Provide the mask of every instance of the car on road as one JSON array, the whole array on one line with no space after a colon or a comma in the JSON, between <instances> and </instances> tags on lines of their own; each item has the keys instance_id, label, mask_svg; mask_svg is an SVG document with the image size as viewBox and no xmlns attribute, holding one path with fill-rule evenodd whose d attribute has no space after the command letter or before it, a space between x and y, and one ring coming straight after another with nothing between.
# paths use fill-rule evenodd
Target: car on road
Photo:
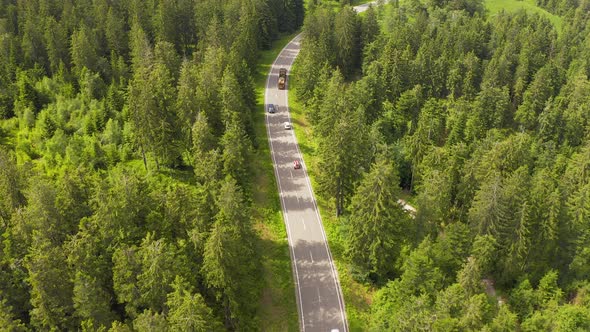
<instances>
[{"instance_id":1,"label":"car on road","mask_svg":"<svg viewBox=\"0 0 590 332\"><path fill-rule=\"evenodd\" d=\"M285 122L284 124L284 128L285 130L289 130L292 129L292 126L290 122Z\"/></svg>"},{"instance_id":2,"label":"car on road","mask_svg":"<svg viewBox=\"0 0 590 332\"><path fill-rule=\"evenodd\" d=\"M268 104L268 113L274 113L276 112L276 108L274 104Z\"/></svg>"},{"instance_id":3,"label":"car on road","mask_svg":"<svg viewBox=\"0 0 590 332\"><path fill-rule=\"evenodd\" d=\"M301 168L301 164L298 160L294 160L294 169L299 169Z\"/></svg>"}]
</instances>

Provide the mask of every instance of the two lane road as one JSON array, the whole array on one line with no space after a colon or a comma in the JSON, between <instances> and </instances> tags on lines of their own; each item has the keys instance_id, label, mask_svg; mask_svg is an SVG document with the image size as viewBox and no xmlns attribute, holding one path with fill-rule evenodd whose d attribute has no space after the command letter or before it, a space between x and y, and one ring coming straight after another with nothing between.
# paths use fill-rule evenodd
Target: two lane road
<instances>
[{"instance_id":1,"label":"two lane road","mask_svg":"<svg viewBox=\"0 0 590 332\"><path fill-rule=\"evenodd\" d=\"M296 292L300 322L300 330L305 331L328 331L337 330L343 332L347 331L346 316L338 278L331 256L307 172L293 130L284 129L284 122L291 122L288 107L288 99L287 90L278 90L278 76L280 67L289 70L300 49L301 34L285 47L272 65L266 84L265 105L274 104L277 110L274 114L266 113L267 132L283 211L284 220L286 225L296 286ZM299 170L294 168L294 160L300 161L302 166Z\"/></svg>"}]
</instances>

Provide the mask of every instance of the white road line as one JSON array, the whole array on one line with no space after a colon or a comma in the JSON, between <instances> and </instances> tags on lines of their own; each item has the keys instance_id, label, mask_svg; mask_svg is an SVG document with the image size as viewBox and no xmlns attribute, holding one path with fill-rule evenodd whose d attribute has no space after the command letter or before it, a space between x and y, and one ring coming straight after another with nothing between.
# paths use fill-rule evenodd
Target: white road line
<instances>
[{"instance_id":1,"label":"white road line","mask_svg":"<svg viewBox=\"0 0 590 332\"><path fill-rule=\"evenodd\" d=\"M311 250L310 249L310 254L311 262L314 263L313 255Z\"/></svg>"},{"instance_id":2,"label":"white road line","mask_svg":"<svg viewBox=\"0 0 590 332\"><path fill-rule=\"evenodd\" d=\"M302 223L304 227L304 230L306 230L306 226L305 221L302 217L301 219Z\"/></svg>"}]
</instances>

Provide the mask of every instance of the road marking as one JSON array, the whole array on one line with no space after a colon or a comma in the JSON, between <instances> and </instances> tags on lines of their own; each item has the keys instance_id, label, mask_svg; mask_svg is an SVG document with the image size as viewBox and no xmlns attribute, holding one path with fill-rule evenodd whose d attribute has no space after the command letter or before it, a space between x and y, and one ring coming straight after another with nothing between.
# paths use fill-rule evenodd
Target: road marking
<instances>
[{"instance_id":1,"label":"road marking","mask_svg":"<svg viewBox=\"0 0 590 332\"><path fill-rule=\"evenodd\" d=\"M318 302L321 306L321 298L320 291L319 287L316 287L317 292L318 296Z\"/></svg>"},{"instance_id":2,"label":"road marking","mask_svg":"<svg viewBox=\"0 0 590 332\"><path fill-rule=\"evenodd\" d=\"M302 217L301 220L303 224L304 228L304 230L306 230L306 226L305 221Z\"/></svg>"},{"instance_id":3,"label":"road marking","mask_svg":"<svg viewBox=\"0 0 590 332\"><path fill-rule=\"evenodd\" d=\"M293 174L291 169L290 171L290 176L293 181Z\"/></svg>"},{"instance_id":4,"label":"road marking","mask_svg":"<svg viewBox=\"0 0 590 332\"><path fill-rule=\"evenodd\" d=\"M312 256L312 252L310 249L310 254L311 262L314 263L313 254Z\"/></svg>"}]
</instances>

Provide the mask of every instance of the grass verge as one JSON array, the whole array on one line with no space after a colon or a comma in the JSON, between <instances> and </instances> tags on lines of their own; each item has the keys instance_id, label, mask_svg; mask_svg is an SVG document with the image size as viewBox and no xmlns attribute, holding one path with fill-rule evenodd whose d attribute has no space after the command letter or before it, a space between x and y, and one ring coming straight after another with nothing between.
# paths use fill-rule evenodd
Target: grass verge
<instances>
[{"instance_id":1,"label":"grass verge","mask_svg":"<svg viewBox=\"0 0 590 332\"><path fill-rule=\"evenodd\" d=\"M537 13L549 19L559 33L561 31L562 23L562 18L549 12L546 10L537 6L534 0L485 0L485 6L491 16L503 10L510 12L521 10L521 9L530 12Z\"/></svg>"},{"instance_id":2,"label":"grass verge","mask_svg":"<svg viewBox=\"0 0 590 332\"><path fill-rule=\"evenodd\" d=\"M271 49L260 52L259 61L254 77L257 97L257 111L254 117L255 129L258 146L252 162L255 172L253 204L253 215L255 223L255 228L259 236L258 250L261 253L264 279L264 287L258 314L259 320L259 331L298 331L298 317L287 236L281 213L280 205L268 143L264 114L264 97L266 78L272 63L282 49L297 33L293 34L286 35L275 41Z\"/></svg>"},{"instance_id":3,"label":"grass verge","mask_svg":"<svg viewBox=\"0 0 590 332\"><path fill-rule=\"evenodd\" d=\"M316 195L316 198L332 255L337 269L343 294L350 331L362 331L366 330L370 320L370 305L374 290L366 285L356 282L352 277L344 258L344 240L340 231L339 222L335 215L333 205L328 201ZM316 142L312 140L312 129L307 120L303 111L303 107L296 97L294 90L297 85L297 63L289 74L289 103L290 113L298 143L304 159L311 182L313 187L317 187L315 181L318 167L317 146Z\"/></svg>"}]
</instances>

